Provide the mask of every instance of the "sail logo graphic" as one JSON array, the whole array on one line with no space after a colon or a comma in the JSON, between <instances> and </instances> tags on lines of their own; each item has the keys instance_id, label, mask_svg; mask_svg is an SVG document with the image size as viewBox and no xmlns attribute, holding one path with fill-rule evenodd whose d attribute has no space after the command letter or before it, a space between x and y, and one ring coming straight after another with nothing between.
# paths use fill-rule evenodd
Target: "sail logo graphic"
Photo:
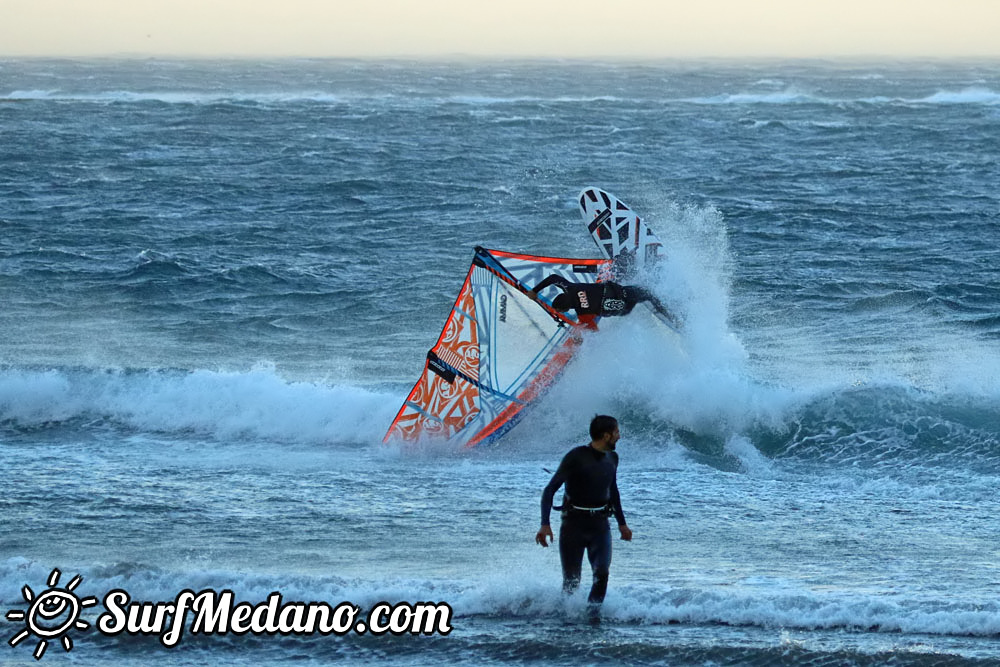
<instances>
[{"instance_id":1,"label":"sail logo graphic","mask_svg":"<svg viewBox=\"0 0 1000 667\"><path fill-rule=\"evenodd\" d=\"M48 589L37 595L27 584L22 589L23 600L30 606L27 611L13 610L7 611L6 618L10 621L24 621L26 627L9 640L10 646L15 647L23 641L33 635L39 639L33 654L36 660L40 660L46 651L49 641L60 641L65 651L69 651L74 647L69 633L71 629L86 630L91 625L79 617L83 609L97 604L97 599L91 596L81 599L74 591L82 581L82 575L77 575L63 588L58 588L61 572L57 569L53 569L47 581Z\"/></svg>"}]
</instances>

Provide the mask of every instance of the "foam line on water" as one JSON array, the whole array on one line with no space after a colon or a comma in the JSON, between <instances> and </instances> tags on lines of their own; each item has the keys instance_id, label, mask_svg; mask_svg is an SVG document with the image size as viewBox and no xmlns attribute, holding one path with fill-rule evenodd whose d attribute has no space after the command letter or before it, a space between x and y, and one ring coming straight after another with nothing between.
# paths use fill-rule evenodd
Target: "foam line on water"
<instances>
[{"instance_id":1,"label":"foam line on water","mask_svg":"<svg viewBox=\"0 0 1000 667\"><path fill-rule=\"evenodd\" d=\"M71 421L108 421L129 428L147 432L203 434L223 439L244 438L323 443L378 442L398 405L399 397L353 386L287 381L271 368L261 367L245 372L144 370L140 371L84 370L52 370L40 371L11 369L0 371L0 422L19 428L41 428Z\"/></svg>"}]
</instances>

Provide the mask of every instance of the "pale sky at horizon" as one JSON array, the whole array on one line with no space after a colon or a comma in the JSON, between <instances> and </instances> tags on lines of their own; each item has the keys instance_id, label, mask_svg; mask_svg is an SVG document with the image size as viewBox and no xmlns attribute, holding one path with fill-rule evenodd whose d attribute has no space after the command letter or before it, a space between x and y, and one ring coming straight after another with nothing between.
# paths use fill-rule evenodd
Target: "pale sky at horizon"
<instances>
[{"instance_id":1,"label":"pale sky at horizon","mask_svg":"<svg viewBox=\"0 0 1000 667\"><path fill-rule=\"evenodd\" d=\"M592 57L597 58L794 57L1000 57L1000 0L645 0L251 0L0 0L0 56L340 57Z\"/></svg>"}]
</instances>

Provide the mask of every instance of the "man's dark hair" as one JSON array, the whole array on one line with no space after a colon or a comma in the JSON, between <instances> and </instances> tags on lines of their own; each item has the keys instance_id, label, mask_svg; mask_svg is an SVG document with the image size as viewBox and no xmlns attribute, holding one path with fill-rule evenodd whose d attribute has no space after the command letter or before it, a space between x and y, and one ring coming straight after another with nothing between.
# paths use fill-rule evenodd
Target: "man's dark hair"
<instances>
[{"instance_id":1,"label":"man's dark hair","mask_svg":"<svg viewBox=\"0 0 1000 667\"><path fill-rule=\"evenodd\" d=\"M612 433L618 426L618 422L614 417L606 415L596 415L592 420L590 426L590 436L592 440L597 441L606 433Z\"/></svg>"}]
</instances>

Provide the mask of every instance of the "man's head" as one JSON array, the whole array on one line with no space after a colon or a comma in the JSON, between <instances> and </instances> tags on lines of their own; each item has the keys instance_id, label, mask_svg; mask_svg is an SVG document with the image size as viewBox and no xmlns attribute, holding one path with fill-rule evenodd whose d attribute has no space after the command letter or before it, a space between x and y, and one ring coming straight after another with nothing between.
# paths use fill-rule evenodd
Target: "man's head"
<instances>
[{"instance_id":1,"label":"man's head","mask_svg":"<svg viewBox=\"0 0 1000 667\"><path fill-rule=\"evenodd\" d=\"M559 312L567 312L572 307L573 299L568 293L561 293L555 297L552 302L552 307Z\"/></svg>"},{"instance_id":2,"label":"man's head","mask_svg":"<svg viewBox=\"0 0 1000 667\"><path fill-rule=\"evenodd\" d=\"M593 442L603 445L603 448L611 451L615 450L617 442L620 436L618 423L615 418L607 415L596 415L592 420L590 426L590 435Z\"/></svg>"}]
</instances>

